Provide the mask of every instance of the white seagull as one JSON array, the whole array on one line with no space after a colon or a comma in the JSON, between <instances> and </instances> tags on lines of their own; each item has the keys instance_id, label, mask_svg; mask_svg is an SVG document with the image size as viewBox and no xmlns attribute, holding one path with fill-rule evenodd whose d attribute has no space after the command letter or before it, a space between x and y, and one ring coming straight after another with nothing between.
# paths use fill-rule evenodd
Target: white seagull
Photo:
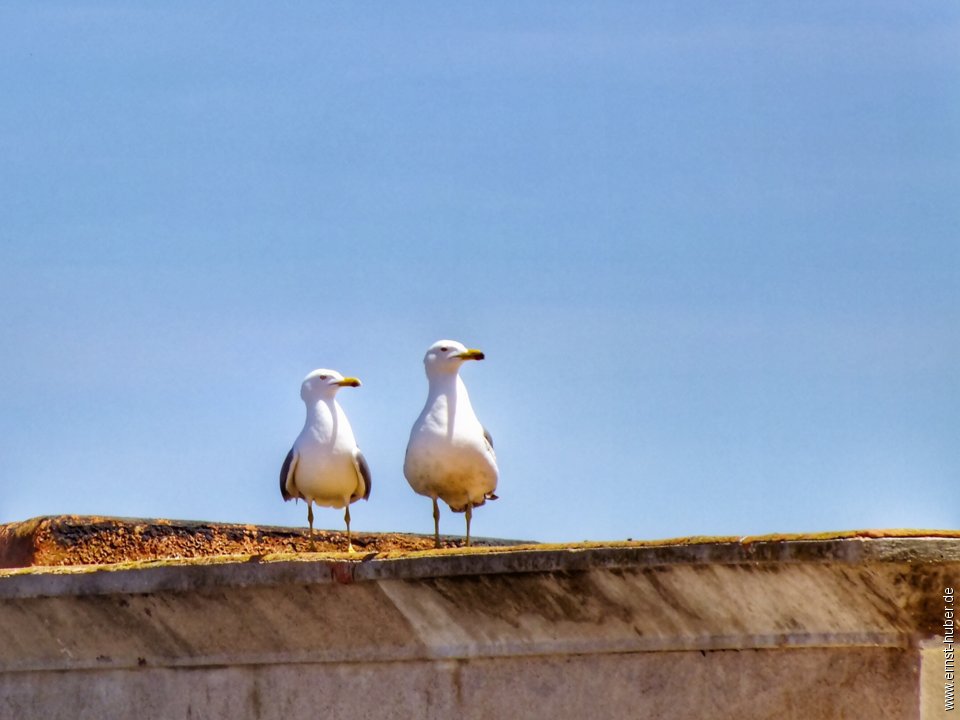
<instances>
[{"instance_id":1,"label":"white seagull","mask_svg":"<svg viewBox=\"0 0 960 720\"><path fill-rule=\"evenodd\" d=\"M432 499L436 546L440 547L438 499L444 500L453 512L466 512L466 545L470 545L470 526L473 508L498 498L494 493L497 486L498 472L492 438L476 417L465 386L458 373L465 360L482 360L485 356L480 350L466 348L461 342L442 340L433 344L426 352L424 362L429 388L426 404L413 426L405 455L404 474L414 491Z\"/></svg>"},{"instance_id":2,"label":"white seagull","mask_svg":"<svg viewBox=\"0 0 960 720\"><path fill-rule=\"evenodd\" d=\"M283 463L280 475L280 491L284 500L303 499L307 502L311 547L315 548L313 537L313 503L330 508L346 508L344 516L347 529L348 551L352 551L349 504L361 498L368 499L371 491L371 475L364 457L357 446L352 429L346 415L335 398L337 391L343 386L358 387L362 384L357 378L343 376L337 371L319 368L307 375L302 384L300 394L306 406L306 418L304 426Z\"/></svg>"}]
</instances>

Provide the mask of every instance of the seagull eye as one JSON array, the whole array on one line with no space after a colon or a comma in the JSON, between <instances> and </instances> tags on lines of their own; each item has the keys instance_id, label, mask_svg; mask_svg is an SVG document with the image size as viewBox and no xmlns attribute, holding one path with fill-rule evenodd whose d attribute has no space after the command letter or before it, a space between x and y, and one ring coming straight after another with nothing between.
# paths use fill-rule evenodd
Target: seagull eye
<instances>
[{"instance_id":1,"label":"seagull eye","mask_svg":"<svg viewBox=\"0 0 960 720\"><path fill-rule=\"evenodd\" d=\"M448 350L448 348L446 347L441 347L440 350L442 352L447 352Z\"/></svg>"},{"instance_id":2,"label":"seagull eye","mask_svg":"<svg viewBox=\"0 0 960 720\"><path fill-rule=\"evenodd\" d=\"M325 380L329 379L329 376L327 375L320 375L319 378L321 380Z\"/></svg>"}]
</instances>

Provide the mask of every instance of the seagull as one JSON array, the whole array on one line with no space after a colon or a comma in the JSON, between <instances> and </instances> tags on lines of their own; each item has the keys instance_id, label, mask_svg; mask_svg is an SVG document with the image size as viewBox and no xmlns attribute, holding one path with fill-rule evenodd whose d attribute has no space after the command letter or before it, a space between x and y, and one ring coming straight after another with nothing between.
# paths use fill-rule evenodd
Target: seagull
<instances>
[{"instance_id":1,"label":"seagull","mask_svg":"<svg viewBox=\"0 0 960 720\"><path fill-rule=\"evenodd\" d=\"M335 370L317 369L307 375L302 384L300 394L306 406L306 418L304 426L283 463L279 478L281 494L284 500L303 499L308 503L311 548L315 550L312 503L333 508L346 508L344 518L347 529L347 550L352 553L349 505L361 498L368 500L371 490L371 476L367 462L357 446L349 421L335 397L341 387L358 387L362 384L358 378L345 377Z\"/></svg>"},{"instance_id":2,"label":"seagull","mask_svg":"<svg viewBox=\"0 0 960 720\"><path fill-rule=\"evenodd\" d=\"M491 436L478 420L472 408L466 387L459 375L459 370L466 360L484 360L484 353L479 350L466 348L462 343L450 340L440 340L432 345L425 354L424 363L429 385L428 396L424 407L412 428L404 462L404 474L415 493L432 498L436 546L440 548L438 499L443 500L453 512L466 512L466 545L470 546L470 527L473 509L498 498L494 493L497 486L498 470Z\"/></svg>"}]
</instances>

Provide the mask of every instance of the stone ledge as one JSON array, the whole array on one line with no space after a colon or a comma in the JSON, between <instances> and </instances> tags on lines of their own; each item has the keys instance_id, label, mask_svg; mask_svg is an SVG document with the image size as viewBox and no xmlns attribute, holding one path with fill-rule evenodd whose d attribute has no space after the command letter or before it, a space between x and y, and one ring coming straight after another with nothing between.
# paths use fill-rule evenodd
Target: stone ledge
<instances>
[{"instance_id":1,"label":"stone ledge","mask_svg":"<svg viewBox=\"0 0 960 720\"><path fill-rule=\"evenodd\" d=\"M0 526L0 568L44 566L101 565L156 560L178 560L233 555L256 555L309 552L312 548L306 528L297 528L180 520L115 518L109 517L62 515L37 517L26 521ZM434 536L398 533L373 533L355 532L352 541L361 555L371 552L408 552L434 548ZM333 553L345 550L347 541L344 531L316 530L314 541L317 551ZM480 546L515 544L519 541L476 538L473 544ZM463 546L461 536L441 536L442 546L453 548Z\"/></svg>"},{"instance_id":2,"label":"stone ledge","mask_svg":"<svg viewBox=\"0 0 960 720\"><path fill-rule=\"evenodd\" d=\"M960 538L873 533L826 538L691 539L653 543L528 545L353 556L344 553L222 557L95 566L39 567L0 571L0 632L23 651L5 658L16 666L39 649L31 638L49 635L52 625L24 623L22 613L54 622L76 613L78 622L61 626L56 643L71 635L77 647L96 646L111 637L128 646L118 629L139 625L136 635L193 634L207 638L233 638L267 621L273 632L242 651L220 640L176 653L170 648L152 661L165 666L222 664L228 656L241 663L397 660L396 652L377 638L386 627L399 634L407 659L531 654L832 646L918 647L942 625L942 586L960 581ZM304 647L300 631L328 614L337 615L344 601L366 608L356 617L345 616L343 642L320 636ZM61 651L51 646L36 667L99 667L74 660L64 665ZM151 653L146 646L136 651L101 653L128 663ZM376 616L375 633L364 623Z\"/></svg>"},{"instance_id":3,"label":"stone ledge","mask_svg":"<svg viewBox=\"0 0 960 720\"><path fill-rule=\"evenodd\" d=\"M550 718L583 717L587 707L606 717L664 717L797 718L933 718L942 699L943 587L960 585L960 535L951 532L857 531L823 535L513 546L346 553L263 553L162 559L100 565L33 566L0 571L0 698L17 717L73 718L79 696L94 718L117 710L145 717L215 716L258 717L262 707L307 709L311 702L339 717L505 717L518 706L536 711L556 698ZM491 694L479 689L491 682L498 688Z\"/></svg>"}]
</instances>

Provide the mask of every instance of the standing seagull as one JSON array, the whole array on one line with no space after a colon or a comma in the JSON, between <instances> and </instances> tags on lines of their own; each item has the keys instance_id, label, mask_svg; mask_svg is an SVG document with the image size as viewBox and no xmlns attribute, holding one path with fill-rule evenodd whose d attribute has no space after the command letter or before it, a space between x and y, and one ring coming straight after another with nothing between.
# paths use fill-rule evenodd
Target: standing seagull
<instances>
[{"instance_id":1,"label":"standing seagull","mask_svg":"<svg viewBox=\"0 0 960 720\"><path fill-rule=\"evenodd\" d=\"M371 491L371 475L364 457L357 446L349 421L335 397L338 390L343 386L358 387L362 384L357 378L343 376L335 370L319 369L310 373L303 381L300 394L306 406L306 418L304 426L284 461L280 474L280 492L285 501L301 497L307 502L311 545L314 550L312 504L335 508L346 508L344 516L347 529L348 551L352 552L349 504L361 498L368 499Z\"/></svg>"},{"instance_id":2,"label":"standing seagull","mask_svg":"<svg viewBox=\"0 0 960 720\"><path fill-rule=\"evenodd\" d=\"M485 357L481 351L467 348L459 342L441 339L427 350L424 362L429 388L426 404L413 426L405 456L404 473L414 492L432 498L436 546L440 547L438 499L444 500L453 512L466 512L466 545L470 546L470 526L473 508L498 498L494 493L497 486L498 472L492 439L475 415L465 386L458 373L465 360L481 360Z\"/></svg>"}]
</instances>

